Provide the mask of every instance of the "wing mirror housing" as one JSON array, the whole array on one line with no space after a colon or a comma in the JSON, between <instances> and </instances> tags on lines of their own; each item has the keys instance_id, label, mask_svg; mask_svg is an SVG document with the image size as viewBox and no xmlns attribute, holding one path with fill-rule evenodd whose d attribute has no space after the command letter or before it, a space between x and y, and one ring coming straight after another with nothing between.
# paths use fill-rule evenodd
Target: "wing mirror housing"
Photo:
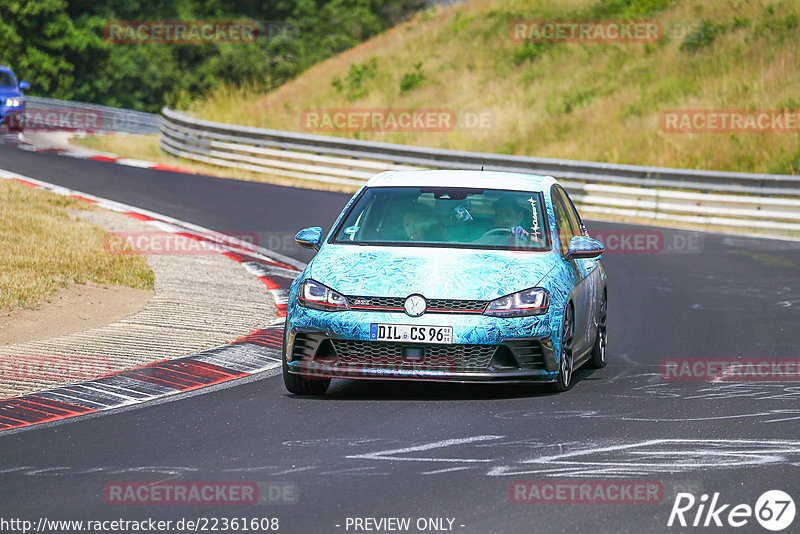
<instances>
[{"instance_id":1,"label":"wing mirror housing","mask_svg":"<svg viewBox=\"0 0 800 534\"><path fill-rule=\"evenodd\" d=\"M601 242L595 239L584 236L574 236L570 241L567 254L564 259L580 258L587 259L596 258L605 252L605 247Z\"/></svg>"},{"instance_id":2,"label":"wing mirror housing","mask_svg":"<svg viewBox=\"0 0 800 534\"><path fill-rule=\"evenodd\" d=\"M322 239L322 227L310 227L300 230L295 236L295 240L298 245L304 248L309 248L318 251L320 247Z\"/></svg>"}]
</instances>

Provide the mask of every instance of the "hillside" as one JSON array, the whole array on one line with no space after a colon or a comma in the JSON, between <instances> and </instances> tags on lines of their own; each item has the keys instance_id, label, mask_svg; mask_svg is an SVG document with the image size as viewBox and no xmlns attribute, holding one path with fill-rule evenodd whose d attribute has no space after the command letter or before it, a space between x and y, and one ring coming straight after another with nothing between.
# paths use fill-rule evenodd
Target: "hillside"
<instances>
[{"instance_id":1,"label":"hillside","mask_svg":"<svg viewBox=\"0 0 800 534\"><path fill-rule=\"evenodd\" d=\"M297 78L269 93L222 88L193 103L191 110L204 119L296 131L311 131L303 122L306 110L318 108L445 108L461 119L469 110L491 118L487 127L441 132L395 132L355 131L321 132L346 137L469 150L611 162L757 172L800 173L800 136L795 133L672 133L662 129L661 112L678 109L800 110L800 3L784 0L579 0L539 2L516 0L478 0L444 9L432 9L348 51L312 67ZM658 42L521 43L509 37L509 23L519 20L650 20L663 26Z\"/></svg>"}]
</instances>

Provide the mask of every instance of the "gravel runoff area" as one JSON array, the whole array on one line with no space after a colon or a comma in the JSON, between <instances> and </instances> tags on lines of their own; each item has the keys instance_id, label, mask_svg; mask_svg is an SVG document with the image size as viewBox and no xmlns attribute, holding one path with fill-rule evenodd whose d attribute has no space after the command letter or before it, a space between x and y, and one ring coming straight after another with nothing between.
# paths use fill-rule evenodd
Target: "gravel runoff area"
<instances>
[{"instance_id":1,"label":"gravel runoff area","mask_svg":"<svg viewBox=\"0 0 800 534\"><path fill-rule=\"evenodd\" d=\"M144 308L116 322L87 330L42 340L0 346L0 399L68 384L158 361L175 358L228 343L255 330L269 325L277 316L274 299L264 284L235 261L217 252L208 251L200 254L148 254L147 259L155 275L155 294ZM97 208L86 211L74 211L73 215L82 217L110 231L157 233L158 228L125 215Z\"/></svg>"}]
</instances>

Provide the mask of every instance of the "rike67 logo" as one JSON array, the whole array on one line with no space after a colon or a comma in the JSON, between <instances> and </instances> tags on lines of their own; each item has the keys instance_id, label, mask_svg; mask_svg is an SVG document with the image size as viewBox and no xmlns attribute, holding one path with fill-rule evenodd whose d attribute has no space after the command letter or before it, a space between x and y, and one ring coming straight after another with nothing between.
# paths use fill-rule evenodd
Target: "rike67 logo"
<instances>
[{"instance_id":1,"label":"rike67 logo","mask_svg":"<svg viewBox=\"0 0 800 534\"><path fill-rule=\"evenodd\" d=\"M765 529L776 532L785 530L793 523L796 513L795 504L791 496L780 490L771 490L764 493L757 499L754 507L744 503L733 505L721 502L720 493L715 491L709 502L709 494L703 494L698 500L692 493L678 493L672 508L667 525L668 527L677 526L707 527L711 526L737 528L744 526L750 523L753 518Z\"/></svg>"}]
</instances>

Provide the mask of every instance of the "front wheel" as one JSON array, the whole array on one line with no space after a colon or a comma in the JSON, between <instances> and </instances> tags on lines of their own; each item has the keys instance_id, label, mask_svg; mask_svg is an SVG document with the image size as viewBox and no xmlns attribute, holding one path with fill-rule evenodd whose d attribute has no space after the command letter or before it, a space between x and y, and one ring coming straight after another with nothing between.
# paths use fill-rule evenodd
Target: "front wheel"
<instances>
[{"instance_id":1,"label":"front wheel","mask_svg":"<svg viewBox=\"0 0 800 534\"><path fill-rule=\"evenodd\" d=\"M330 385L332 379L306 379L301 375L289 373L286 355L286 325L284 329L282 357L282 373L285 387L291 393L298 395L322 395L326 392Z\"/></svg>"},{"instance_id":2,"label":"front wheel","mask_svg":"<svg viewBox=\"0 0 800 534\"><path fill-rule=\"evenodd\" d=\"M597 369L604 367L606 363L607 331L607 292L604 291L599 304L599 314L596 339L591 354L591 358L589 362L590 366Z\"/></svg>"},{"instance_id":3,"label":"front wheel","mask_svg":"<svg viewBox=\"0 0 800 534\"><path fill-rule=\"evenodd\" d=\"M561 357L559 367L559 373L555 383L553 385L553 389L557 392L562 392L568 390L571 385L573 370L573 359L572 346L574 334L574 313L571 305L568 304L565 311L562 330L561 349Z\"/></svg>"}]
</instances>

